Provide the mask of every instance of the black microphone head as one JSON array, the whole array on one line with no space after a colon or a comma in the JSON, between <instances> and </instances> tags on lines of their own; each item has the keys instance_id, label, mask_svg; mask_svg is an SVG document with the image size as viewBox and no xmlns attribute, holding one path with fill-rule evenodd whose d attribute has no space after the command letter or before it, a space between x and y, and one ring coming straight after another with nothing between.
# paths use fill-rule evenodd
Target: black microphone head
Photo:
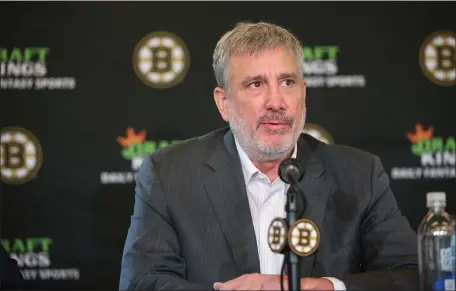
<instances>
[{"instance_id":1,"label":"black microphone head","mask_svg":"<svg viewBox=\"0 0 456 291\"><path fill-rule=\"evenodd\" d=\"M303 178L304 174L304 172L300 167L296 159L290 158L288 158L281 162L281 163L279 167L279 176L281 180L288 184L292 184L294 180L295 182L299 181Z\"/></svg>"}]
</instances>

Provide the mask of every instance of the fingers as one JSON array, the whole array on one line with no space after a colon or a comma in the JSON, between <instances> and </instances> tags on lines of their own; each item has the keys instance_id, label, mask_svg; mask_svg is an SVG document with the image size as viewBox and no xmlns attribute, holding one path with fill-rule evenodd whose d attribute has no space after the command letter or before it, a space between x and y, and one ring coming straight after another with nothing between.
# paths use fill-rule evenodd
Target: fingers
<instances>
[{"instance_id":1,"label":"fingers","mask_svg":"<svg viewBox=\"0 0 456 291\"><path fill-rule=\"evenodd\" d=\"M252 284L255 280L252 280L251 274L245 274L239 277L223 283L219 282L214 283L213 287L215 291L216 290L251 290Z\"/></svg>"},{"instance_id":2,"label":"fingers","mask_svg":"<svg viewBox=\"0 0 456 291\"><path fill-rule=\"evenodd\" d=\"M220 288L221 288L223 284L220 282L215 282L213 285L213 289L216 290L220 290Z\"/></svg>"},{"instance_id":3,"label":"fingers","mask_svg":"<svg viewBox=\"0 0 456 291\"><path fill-rule=\"evenodd\" d=\"M315 283L314 279L310 278L305 278L301 279L301 289L306 290L315 290Z\"/></svg>"},{"instance_id":4,"label":"fingers","mask_svg":"<svg viewBox=\"0 0 456 291\"><path fill-rule=\"evenodd\" d=\"M215 291L216 290L221 290L219 291L228 290L239 290L237 289L236 288L236 284L232 282L227 282L223 283L219 282L215 282L213 287Z\"/></svg>"},{"instance_id":5,"label":"fingers","mask_svg":"<svg viewBox=\"0 0 456 291\"><path fill-rule=\"evenodd\" d=\"M236 290L259 290L257 284L258 286L258 281L255 281L251 276L242 281L239 286L236 286Z\"/></svg>"},{"instance_id":6,"label":"fingers","mask_svg":"<svg viewBox=\"0 0 456 291\"><path fill-rule=\"evenodd\" d=\"M304 278L302 279L301 280L301 289L306 290L334 290L334 286L332 282L330 280L323 278Z\"/></svg>"},{"instance_id":7,"label":"fingers","mask_svg":"<svg viewBox=\"0 0 456 291\"><path fill-rule=\"evenodd\" d=\"M237 287L241 285L245 280L244 275L242 276L223 283L221 282L215 282L213 288L216 290L239 290Z\"/></svg>"},{"instance_id":8,"label":"fingers","mask_svg":"<svg viewBox=\"0 0 456 291\"><path fill-rule=\"evenodd\" d=\"M229 281L225 282L226 283L216 282L213 286L214 290L280 290L280 276L274 275L250 274L246 274L239 277Z\"/></svg>"}]
</instances>

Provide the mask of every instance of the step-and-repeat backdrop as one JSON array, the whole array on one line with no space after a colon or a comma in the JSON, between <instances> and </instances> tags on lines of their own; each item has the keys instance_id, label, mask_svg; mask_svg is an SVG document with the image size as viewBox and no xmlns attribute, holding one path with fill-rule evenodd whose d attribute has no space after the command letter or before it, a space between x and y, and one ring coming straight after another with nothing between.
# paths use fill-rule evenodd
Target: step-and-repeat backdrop
<instances>
[{"instance_id":1,"label":"step-and-repeat backdrop","mask_svg":"<svg viewBox=\"0 0 456 291\"><path fill-rule=\"evenodd\" d=\"M380 156L391 179L392 187L402 210L415 230L426 211L425 194L430 191L446 191L449 211L456 213L456 85L456 4L281 2L182 2L86 3L0 3L0 98L1 156L1 243L21 267L28 288L85 289L117 289L122 250L133 208L134 175L144 156L172 143L199 135L226 125L220 117L212 97L215 81L211 66L213 49L220 36L240 20L266 20L282 25L294 32L303 42L308 86L308 122L304 130L326 142L353 146Z\"/></svg>"}]
</instances>

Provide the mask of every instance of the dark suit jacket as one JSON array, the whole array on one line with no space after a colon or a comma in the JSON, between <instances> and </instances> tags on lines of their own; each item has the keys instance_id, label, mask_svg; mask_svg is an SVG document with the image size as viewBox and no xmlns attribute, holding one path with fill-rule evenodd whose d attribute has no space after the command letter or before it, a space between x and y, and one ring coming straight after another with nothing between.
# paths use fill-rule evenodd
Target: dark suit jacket
<instances>
[{"instance_id":1,"label":"dark suit jacket","mask_svg":"<svg viewBox=\"0 0 456 291\"><path fill-rule=\"evenodd\" d=\"M6 251L0 243L0 290L5 290L20 289L23 285L23 278L19 268L16 261L10 258L10 255Z\"/></svg>"},{"instance_id":2,"label":"dark suit jacket","mask_svg":"<svg viewBox=\"0 0 456 291\"><path fill-rule=\"evenodd\" d=\"M258 251L240 162L236 149L233 135L229 129L221 129L206 135L163 148L144 161L138 172L134 210L123 253L120 281L120 290L143 290L211 290L214 282L219 281L223 282L247 273L260 272ZM298 142L297 160L305 169L305 175L299 186L305 191L307 206L303 216L316 222L321 232L321 241L317 253L301 259L302 277L316 277L331 276L342 280L349 290L416 290L418 285L416 235L398 208L386 174L378 157L349 147L324 144L303 133Z\"/></svg>"}]
</instances>

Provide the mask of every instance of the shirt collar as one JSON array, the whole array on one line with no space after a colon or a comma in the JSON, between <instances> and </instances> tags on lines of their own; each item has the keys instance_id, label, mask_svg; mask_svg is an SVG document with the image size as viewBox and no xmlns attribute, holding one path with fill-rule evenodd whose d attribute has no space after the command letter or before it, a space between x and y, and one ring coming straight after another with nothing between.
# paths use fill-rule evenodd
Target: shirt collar
<instances>
[{"instance_id":1,"label":"shirt collar","mask_svg":"<svg viewBox=\"0 0 456 291\"><path fill-rule=\"evenodd\" d=\"M242 167L245 184L247 185L252 177L252 176L258 172L260 172L252 162L244 150L239 144L236 138L237 137L234 137L235 143L240 159ZM297 155L297 145L295 144L293 151L292 158L296 159Z\"/></svg>"}]
</instances>

